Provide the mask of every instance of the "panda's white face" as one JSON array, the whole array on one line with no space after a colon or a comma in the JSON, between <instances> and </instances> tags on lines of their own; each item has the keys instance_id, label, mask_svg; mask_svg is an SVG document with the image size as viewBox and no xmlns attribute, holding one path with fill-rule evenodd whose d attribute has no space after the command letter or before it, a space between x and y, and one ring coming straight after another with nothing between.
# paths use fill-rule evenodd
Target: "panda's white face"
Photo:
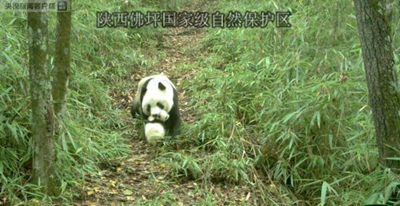
<instances>
[{"instance_id":1,"label":"panda's white face","mask_svg":"<svg viewBox=\"0 0 400 206\"><path fill-rule=\"evenodd\" d=\"M170 111L173 106L173 89L170 83L161 79L156 78L149 81L146 88L147 90L143 98L142 103L142 109L144 113L148 116L148 121L160 120L164 122L168 120L169 116L168 112Z\"/></svg>"}]
</instances>

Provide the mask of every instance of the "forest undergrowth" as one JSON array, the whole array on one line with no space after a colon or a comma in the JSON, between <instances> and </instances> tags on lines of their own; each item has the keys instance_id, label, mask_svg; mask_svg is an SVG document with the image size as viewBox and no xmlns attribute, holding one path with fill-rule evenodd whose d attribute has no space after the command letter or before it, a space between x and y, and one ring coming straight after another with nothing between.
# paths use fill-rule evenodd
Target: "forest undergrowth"
<instances>
[{"instance_id":1,"label":"forest undergrowth","mask_svg":"<svg viewBox=\"0 0 400 206\"><path fill-rule=\"evenodd\" d=\"M163 1L159 2L130 0L123 2L103 0L99 2L74 1L72 45L72 68L66 114L57 141L57 176L61 181L61 196L48 197L41 193L38 187L29 183L31 172L30 125L27 21L25 13L4 13L0 25L0 63L0 87L0 204L10 205L30 203L101 205L127 205L132 204L171 205L335 205L392 204L399 201L392 198L400 182L399 176L379 165L371 110L368 105L368 95L355 16L354 6L346 1L327 2L313 1L299 1L295 4L290 1L249 2L245 1ZM217 28L197 29L144 27L139 29L95 28L96 11L148 11L161 10L222 12L237 11L290 11L291 28L278 28L272 24L264 28ZM149 146L143 139L143 125L129 115L129 106L135 94L137 82L143 77L162 72L166 74L178 88L184 132L178 139L168 139L158 146ZM396 70L400 75L400 38L392 35ZM391 23L393 34L400 33L400 13L396 10ZM54 32L50 32L50 57L54 52ZM50 14L49 30L55 30L55 14Z\"/></svg>"}]
</instances>

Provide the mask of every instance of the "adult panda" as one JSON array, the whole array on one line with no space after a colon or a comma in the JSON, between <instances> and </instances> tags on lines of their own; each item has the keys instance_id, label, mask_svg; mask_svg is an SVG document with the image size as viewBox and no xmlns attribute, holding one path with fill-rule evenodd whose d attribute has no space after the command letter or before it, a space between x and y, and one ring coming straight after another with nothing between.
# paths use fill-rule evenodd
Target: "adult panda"
<instances>
[{"instance_id":1,"label":"adult panda","mask_svg":"<svg viewBox=\"0 0 400 206\"><path fill-rule=\"evenodd\" d=\"M141 115L146 122L145 130L146 138L149 143L153 143L159 139L163 139L165 135L174 137L180 134L181 124L178 102L178 97L176 89L173 83L163 74L149 76L140 80L134 100L131 109L131 113L134 118L136 114Z\"/></svg>"}]
</instances>

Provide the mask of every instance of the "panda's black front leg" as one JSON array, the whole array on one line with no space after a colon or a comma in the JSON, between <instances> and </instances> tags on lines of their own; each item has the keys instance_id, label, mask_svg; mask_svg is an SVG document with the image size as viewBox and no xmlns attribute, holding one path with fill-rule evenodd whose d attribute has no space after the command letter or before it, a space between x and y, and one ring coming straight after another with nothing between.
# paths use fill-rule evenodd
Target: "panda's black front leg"
<instances>
[{"instance_id":1,"label":"panda's black front leg","mask_svg":"<svg viewBox=\"0 0 400 206\"><path fill-rule=\"evenodd\" d=\"M131 106L131 114L134 119L136 116L136 115L140 115L141 114L140 109L140 103L136 101L133 101L132 105Z\"/></svg>"},{"instance_id":2,"label":"panda's black front leg","mask_svg":"<svg viewBox=\"0 0 400 206\"><path fill-rule=\"evenodd\" d=\"M166 122L165 124L166 128L168 131L167 133L168 135L173 137L181 134L181 124L182 122L180 116L179 111L177 107L174 107L170 113L170 117L169 118Z\"/></svg>"},{"instance_id":3,"label":"panda's black front leg","mask_svg":"<svg viewBox=\"0 0 400 206\"><path fill-rule=\"evenodd\" d=\"M172 137L173 137L177 136L181 134L181 119L179 119L181 118L177 119L175 123L173 124L170 132L169 132Z\"/></svg>"}]
</instances>

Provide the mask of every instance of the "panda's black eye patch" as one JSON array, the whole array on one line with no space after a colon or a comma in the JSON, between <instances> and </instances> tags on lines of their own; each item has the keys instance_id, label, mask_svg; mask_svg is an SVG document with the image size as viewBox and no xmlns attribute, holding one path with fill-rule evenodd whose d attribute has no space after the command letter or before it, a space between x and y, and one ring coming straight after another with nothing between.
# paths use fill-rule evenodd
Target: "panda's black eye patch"
<instances>
[{"instance_id":1,"label":"panda's black eye patch","mask_svg":"<svg viewBox=\"0 0 400 206\"><path fill-rule=\"evenodd\" d=\"M150 105L147 106L147 110L149 113L151 108Z\"/></svg>"},{"instance_id":2,"label":"panda's black eye patch","mask_svg":"<svg viewBox=\"0 0 400 206\"><path fill-rule=\"evenodd\" d=\"M162 105L159 101L156 105L161 109L164 109L164 105Z\"/></svg>"}]
</instances>

